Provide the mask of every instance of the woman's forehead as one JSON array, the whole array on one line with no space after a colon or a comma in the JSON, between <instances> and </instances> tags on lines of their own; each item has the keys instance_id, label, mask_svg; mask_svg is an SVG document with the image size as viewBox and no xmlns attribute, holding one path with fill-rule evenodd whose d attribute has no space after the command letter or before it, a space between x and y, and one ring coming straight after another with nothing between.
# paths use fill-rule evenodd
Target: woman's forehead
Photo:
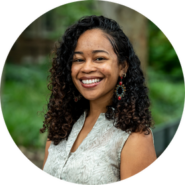
<instances>
[{"instance_id":1,"label":"woman's forehead","mask_svg":"<svg viewBox=\"0 0 185 185\"><path fill-rule=\"evenodd\" d=\"M87 50L91 49L96 50L102 49L107 50L110 52L113 52L113 48L111 44L106 35L107 35L106 33L99 29L91 29L93 30L88 30L86 31L79 37L75 51L82 50Z\"/></svg>"}]
</instances>

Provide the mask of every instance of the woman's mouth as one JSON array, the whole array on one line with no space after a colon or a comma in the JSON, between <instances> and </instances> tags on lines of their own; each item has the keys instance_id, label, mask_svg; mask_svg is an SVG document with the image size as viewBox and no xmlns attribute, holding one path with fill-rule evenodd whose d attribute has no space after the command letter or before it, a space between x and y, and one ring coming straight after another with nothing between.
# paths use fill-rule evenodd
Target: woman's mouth
<instances>
[{"instance_id":1,"label":"woman's mouth","mask_svg":"<svg viewBox=\"0 0 185 185\"><path fill-rule=\"evenodd\" d=\"M103 80L103 77L102 80L101 78L99 82L96 82L88 84L84 84L82 81L81 79L80 81L81 85L86 88L91 88L95 87L100 84Z\"/></svg>"}]
</instances>

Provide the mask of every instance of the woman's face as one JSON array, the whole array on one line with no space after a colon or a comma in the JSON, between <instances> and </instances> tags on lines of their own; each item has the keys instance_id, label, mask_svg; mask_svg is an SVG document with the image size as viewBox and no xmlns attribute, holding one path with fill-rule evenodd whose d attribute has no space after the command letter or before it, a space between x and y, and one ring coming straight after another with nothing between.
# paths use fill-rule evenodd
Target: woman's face
<instances>
[{"instance_id":1,"label":"woman's face","mask_svg":"<svg viewBox=\"0 0 185 185\"><path fill-rule=\"evenodd\" d=\"M121 65L118 65L118 59L109 40L106 37L106 33L99 29L91 29L93 30L88 30L83 33L79 38L74 52L73 61L71 69L71 74L74 85L83 96L84 97L89 100L98 100L103 97L112 97L117 83L118 77L123 74L123 69L121 69Z\"/></svg>"}]
</instances>

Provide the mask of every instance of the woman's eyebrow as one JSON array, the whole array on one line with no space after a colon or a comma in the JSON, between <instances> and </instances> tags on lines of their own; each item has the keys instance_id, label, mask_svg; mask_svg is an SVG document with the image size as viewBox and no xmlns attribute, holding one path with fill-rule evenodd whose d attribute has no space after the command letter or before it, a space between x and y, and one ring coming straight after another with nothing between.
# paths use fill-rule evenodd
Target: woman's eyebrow
<instances>
[{"instance_id":1,"label":"woman's eyebrow","mask_svg":"<svg viewBox=\"0 0 185 185\"><path fill-rule=\"evenodd\" d=\"M103 50L93 50L92 53L96 53L101 52L107 53L109 56L109 53L107 51ZM84 53L80 51L75 51L74 54L79 54L83 55Z\"/></svg>"}]
</instances>

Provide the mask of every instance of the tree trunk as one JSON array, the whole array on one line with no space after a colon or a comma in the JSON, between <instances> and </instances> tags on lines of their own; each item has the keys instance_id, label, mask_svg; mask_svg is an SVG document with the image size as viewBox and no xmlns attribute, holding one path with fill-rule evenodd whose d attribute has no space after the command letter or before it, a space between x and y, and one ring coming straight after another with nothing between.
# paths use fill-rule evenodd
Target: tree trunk
<instances>
[{"instance_id":1,"label":"tree trunk","mask_svg":"<svg viewBox=\"0 0 185 185\"><path fill-rule=\"evenodd\" d=\"M146 72L148 56L147 43L147 24L148 16L141 11L136 8L132 7L132 6L125 3L117 2L113 0L95 0L95 5L98 10L98 11L102 12L102 15L106 17L110 18L116 21L120 26L123 31L128 37L133 46L135 52L141 62L141 68L143 72L146 79L146 85L147 83L147 79Z\"/></svg>"}]
</instances>

